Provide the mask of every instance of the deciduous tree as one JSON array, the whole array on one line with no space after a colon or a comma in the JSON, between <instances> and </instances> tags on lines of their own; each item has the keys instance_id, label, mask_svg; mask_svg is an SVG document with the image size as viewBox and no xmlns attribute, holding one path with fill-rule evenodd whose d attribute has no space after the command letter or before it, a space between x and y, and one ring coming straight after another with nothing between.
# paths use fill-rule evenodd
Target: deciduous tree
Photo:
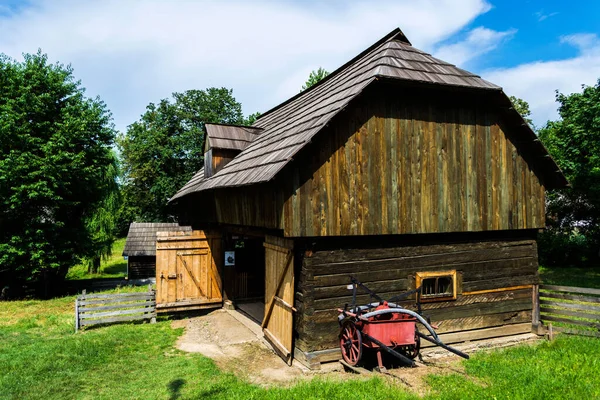
<instances>
[{"instance_id":1,"label":"deciduous tree","mask_svg":"<svg viewBox=\"0 0 600 400\"><path fill-rule=\"evenodd\" d=\"M510 96L509 98L513 105L515 109L532 128L534 127L532 119L530 118L531 114L529 103L522 99L518 98L514 96Z\"/></svg>"},{"instance_id":2,"label":"deciduous tree","mask_svg":"<svg viewBox=\"0 0 600 400\"><path fill-rule=\"evenodd\" d=\"M541 256L547 259L547 263L557 260L559 262L566 256L573 256L565 262L578 263L597 259L600 236L600 79L595 86L586 86L581 93L566 95L557 92L556 99L559 104L560 120L548 123L539 133L540 138L558 164L569 181L571 186L566 189L548 193L547 222L549 228L545 239L551 242L544 248L549 251L557 249L559 253L548 256L542 251ZM563 242L568 244L569 250L560 247ZM574 251L578 254L567 254Z\"/></svg>"},{"instance_id":3,"label":"deciduous tree","mask_svg":"<svg viewBox=\"0 0 600 400\"><path fill-rule=\"evenodd\" d=\"M90 254L93 235L88 228L88 222L108 191L106 175L114 160L111 149L115 135L109 111L100 99L87 98L81 85L75 78L70 66L49 63L46 55L39 52L33 55L27 53L21 63L0 54L0 280L12 281L24 279L63 277L70 266L78 262L80 257Z\"/></svg>"},{"instance_id":4,"label":"deciduous tree","mask_svg":"<svg viewBox=\"0 0 600 400\"><path fill-rule=\"evenodd\" d=\"M317 83L329 75L329 72L324 69L320 67L316 70L312 70L307 80L303 86L302 87L301 92L309 88Z\"/></svg>"},{"instance_id":5,"label":"deciduous tree","mask_svg":"<svg viewBox=\"0 0 600 400\"><path fill-rule=\"evenodd\" d=\"M139 120L129 126L125 135L119 139L124 174L123 185L123 201L121 229L125 229L128 223L135 220L148 222L167 221L171 219L167 205L168 200L203 166L205 123L248 124L242 113L241 104L235 100L230 89L222 88L210 88L206 90L191 90L181 93L174 93L172 100L164 99L157 104L150 103ZM249 118L256 119L256 113Z\"/></svg>"}]
</instances>

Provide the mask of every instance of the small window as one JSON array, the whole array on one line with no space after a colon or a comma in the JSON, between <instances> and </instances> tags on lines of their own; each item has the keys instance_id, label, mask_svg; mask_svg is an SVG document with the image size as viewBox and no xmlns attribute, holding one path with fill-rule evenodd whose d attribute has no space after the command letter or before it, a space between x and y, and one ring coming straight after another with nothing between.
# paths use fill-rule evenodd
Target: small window
<instances>
[{"instance_id":1,"label":"small window","mask_svg":"<svg viewBox=\"0 0 600 400\"><path fill-rule=\"evenodd\" d=\"M423 302L434 301L443 301L456 299L456 273L455 269L450 271L422 272L416 274L416 287L421 287L421 299Z\"/></svg>"}]
</instances>

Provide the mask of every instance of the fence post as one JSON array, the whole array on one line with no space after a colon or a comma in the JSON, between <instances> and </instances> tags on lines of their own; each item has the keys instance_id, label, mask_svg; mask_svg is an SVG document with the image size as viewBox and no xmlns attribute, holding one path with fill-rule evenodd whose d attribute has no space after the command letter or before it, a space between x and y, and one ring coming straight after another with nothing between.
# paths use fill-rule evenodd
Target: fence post
<instances>
[{"instance_id":1,"label":"fence post","mask_svg":"<svg viewBox=\"0 0 600 400\"><path fill-rule=\"evenodd\" d=\"M152 288L152 284L148 284L148 290L151 295L155 293L154 292ZM155 322L156 324L156 315L155 315L151 318L150 323L154 324ZM156 314L156 304L154 307L155 312ZM155 301L155 296L151 296L154 298L154 303Z\"/></svg>"},{"instance_id":2,"label":"fence post","mask_svg":"<svg viewBox=\"0 0 600 400\"><path fill-rule=\"evenodd\" d=\"M77 296L75 303L75 330L76 334L77 332L80 327L79 308L80 297L81 297L82 300L85 299L86 290L84 289L81 296L79 296Z\"/></svg>"},{"instance_id":3,"label":"fence post","mask_svg":"<svg viewBox=\"0 0 600 400\"><path fill-rule=\"evenodd\" d=\"M540 314L539 291L539 284L534 284L532 288L532 332L539 335L540 333Z\"/></svg>"}]
</instances>

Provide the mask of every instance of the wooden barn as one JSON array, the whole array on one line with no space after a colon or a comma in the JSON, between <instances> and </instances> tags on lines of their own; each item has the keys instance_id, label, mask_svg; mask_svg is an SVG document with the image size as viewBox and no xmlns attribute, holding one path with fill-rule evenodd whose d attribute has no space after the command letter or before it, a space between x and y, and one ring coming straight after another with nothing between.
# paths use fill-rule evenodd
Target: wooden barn
<instances>
[{"instance_id":1,"label":"wooden barn","mask_svg":"<svg viewBox=\"0 0 600 400\"><path fill-rule=\"evenodd\" d=\"M251 128L209 125L205 166L171 200L180 222L221 237L222 259L219 264L223 301L244 304L239 300L259 294L264 306L260 318L266 337L286 360L293 358L315 369L320 363L339 359L337 309L352 301L347 285L351 274L385 297L422 286L424 311L439 327L442 339L449 343L518 334L532 331L532 287L538 280L536 234L545 226L545 190L567 186L564 176L499 86L413 47L398 28L315 85L263 114ZM358 301L366 303L370 299L365 294Z\"/></svg>"},{"instance_id":2,"label":"wooden barn","mask_svg":"<svg viewBox=\"0 0 600 400\"><path fill-rule=\"evenodd\" d=\"M191 226L181 226L176 223L145 223L133 222L130 225L124 249L122 255L127 258L127 275L128 279L133 279L154 278L156 275L156 254L157 232L187 231L191 231Z\"/></svg>"}]
</instances>

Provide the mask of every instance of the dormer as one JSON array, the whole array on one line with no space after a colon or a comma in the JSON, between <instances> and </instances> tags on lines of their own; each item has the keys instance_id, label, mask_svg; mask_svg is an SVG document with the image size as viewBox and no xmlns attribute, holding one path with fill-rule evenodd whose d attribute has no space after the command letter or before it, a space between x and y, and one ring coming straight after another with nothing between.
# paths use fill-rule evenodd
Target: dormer
<instances>
[{"instance_id":1,"label":"dormer","mask_svg":"<svg viewBox=\"0 0 600 400\"><path fill-rule=\"evenodd\" d=\"M260 133L263 129L245 126L218 124L205 124L206 130L205 152L204 163L204 172L205 178L209 178L218 172L249 145Z\"/></svg>"}]
</instances>

